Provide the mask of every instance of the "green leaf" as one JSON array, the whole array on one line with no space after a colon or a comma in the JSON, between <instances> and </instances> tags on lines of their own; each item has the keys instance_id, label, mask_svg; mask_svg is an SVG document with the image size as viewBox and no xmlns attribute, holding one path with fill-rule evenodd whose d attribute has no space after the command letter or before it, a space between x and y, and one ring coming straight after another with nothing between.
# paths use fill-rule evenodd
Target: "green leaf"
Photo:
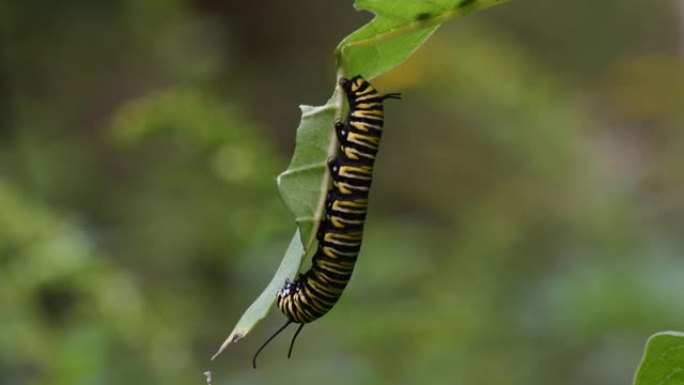
<instances>
[{"instance_id":1,"label":"green leaf","mask_svg":"<svg viewBox=\"0 0 684 385\"><path fill-rule=\"evenodd\" d=\"M212 360L218 356L230 343L237 342L249 333L253 327L267 315L275 298L277 293L284 283L286 278L294 276L298 270L303 250L298 231L296 231L293 237L282 261L271 281L259 296L244 313L228 337L223 343L216 353L212 356Z\"/></svg>"},{"instance_id":2,"label":"green leaf","mask_svg":"<svg viewBox=\"0 0 684 385\"><path fill-rule=\"evenodd\" d=\"M424 1L406 0L383 1L379 0L356 0L355 7L373 12L376 16L372 21L345 38L337 47L338 67L342 67L347 75L361 74L369 80L389 70L404 60L414 51L445 21L501 3L507 0L428 0Z\"/></svg>"},{"instance_id":3,"label":"green leaf","mask_svg":"<svg viewBox=\"0 0 684 385\"><path fill-rule=\"evenodd\" d=\"M331 126L337 111L337 106L342 104L341 95L335 93L325 105L319 107L301 106L302 116L297 132L295 152L288 169L278 176L277 181L281 196L288 208L294 213L305 250L311 250L315 237L315 229L320 220L329 182L326 163L328 158L334 156L336 149L336 140Z\"/></svg>"},{"instance_id":4,"label":"green leaf","mask_svg":"<svg viewBox=\"0 0 684 385\"><path fill-rule=\"evenodd\" d=\"M653 335L649 338L644 356L635 376L634 385L684 385L684 333L680 332L661 332Z\"/></svg>"},{"instance_id":5,"label":"green leaf","mask_svg":"<svg viewBox=\"0 0 684 385\"><path fill-rule=\"evenodd\" d=\"M301 106L302 117L296 133L296 147L289 168L278 176L277 183L281 197L294 216L298 227L295 237L301 236L301 241L298 245L299 254L293 255L294 238L280 268L267 288L245 313L234 330L216 355L222 351L226 345L245 336L258 320L262 319L267 313L286 277L293 278L305 255L313 254L317 227L323 214L325 197L330 183L326 165L328 159L336 155L338 145L333 128L333 122L343 116L344 96L340 87L335 86L332 96L323 106ZM368 79L372 79L393 68L404 60L421 45L444 21L500 3L506 0L356 0L355 7L373 12L376 16L368 23L342 40L336 49L337 67L337 77L349 77L360 74Z\"/></svg>"}]
</instances>

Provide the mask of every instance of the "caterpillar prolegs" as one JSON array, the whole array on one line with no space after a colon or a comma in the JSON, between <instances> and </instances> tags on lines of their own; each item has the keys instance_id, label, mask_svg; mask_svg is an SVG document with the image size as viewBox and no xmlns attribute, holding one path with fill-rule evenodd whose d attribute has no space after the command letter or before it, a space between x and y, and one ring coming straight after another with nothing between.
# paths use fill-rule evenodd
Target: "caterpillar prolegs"
<instances>
[{"instance_id":1,"label":"caterpillar prolegs","mask_svg":"<svg viewBox=\"0 0 684 385\"><path fill-rule=\"evenodd\" d=\"M334 126L339 145L338 155L327 162L332 181L325 202L325 214L319 225L317 236L318 245L312 260L311 268L297 277L294 281L287 280L277 295L277 306L288 319L258 350L253 359L253 367L256 368L256 359L264 347L291 323L300 324L291 342L288 352L289 359L295 341L304 325L321 317L331 310L341 296L351 277L361 246L375 159L380 145L384 118L383 101L389 98L400 99L400 93L380 95L374 87L359 74L351 79L340 78L339 84L345 93L349 106L346 122L337 121Z\"/></svg>"}]
</instances>

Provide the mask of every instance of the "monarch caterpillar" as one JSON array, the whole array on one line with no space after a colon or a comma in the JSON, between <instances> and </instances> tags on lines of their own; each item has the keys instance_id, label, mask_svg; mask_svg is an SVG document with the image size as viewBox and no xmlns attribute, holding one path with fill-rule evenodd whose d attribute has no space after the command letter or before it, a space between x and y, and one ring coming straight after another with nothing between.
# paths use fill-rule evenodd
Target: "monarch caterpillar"
<instances>
[{"instance_id":1,"label":"monarch caterpillar","mask_svg":"<svg viewBox=\"0 0 684 385\"><path fill-rule=\"evenodd\" d=\"M361 245L374 163L381 139L383 123L383 101L389 98L400 99L401 95L397 93L380 95L374 87L358 74L351 79L341 78L338 83L345 93L349 106L346 124L341 121L335 122L334 127L339 144L339 154L327 162L332 181L325 200L325 215L319 226L317 234L318 247L312 259L312 267L293 281L288 279L277 295L277 307L289 319L257 350L252 362L255 369L257 357L267 344L292 323L300 324L293 337L288 352L289 358L298 335L304 326L326 314L338 301L351 277Z\"/></svg>"}]
</instances>

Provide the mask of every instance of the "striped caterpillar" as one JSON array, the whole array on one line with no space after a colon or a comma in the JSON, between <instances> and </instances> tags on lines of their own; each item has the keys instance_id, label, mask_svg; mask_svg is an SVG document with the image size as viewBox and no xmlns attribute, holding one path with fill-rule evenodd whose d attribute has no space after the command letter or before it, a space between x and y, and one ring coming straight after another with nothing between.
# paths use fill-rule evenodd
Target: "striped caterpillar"
<instances>
[{"instance_id":1,"label":"striped caterpillar","mask_svg":"<svg viewBox=\"0 0 684 385\"><path fill-rule=\"evenodd\" d=\"M293 281L288 279L277 295L277 307L287 318L287 322L274 333L258 350L253 359L253 367L256 368L256 359L267 344L292 323L300 324L291 341L288 353L289 359L296 339L304 325L321 317L331 310L341 296L351 277L361 246L375 159L380 145L384 117L383 110L383 101L389 98L400 99L400 94L394 93L380 95L374 87L358 74L351 79L340 78L339 85L345 92L349 107L346 122L336 121L334 127L340 147L337 156L327 162L332 181L325 200L325 215L319 226L317 234L318 245L309 270L301 274Z\"/></svg>"}]
</instances>

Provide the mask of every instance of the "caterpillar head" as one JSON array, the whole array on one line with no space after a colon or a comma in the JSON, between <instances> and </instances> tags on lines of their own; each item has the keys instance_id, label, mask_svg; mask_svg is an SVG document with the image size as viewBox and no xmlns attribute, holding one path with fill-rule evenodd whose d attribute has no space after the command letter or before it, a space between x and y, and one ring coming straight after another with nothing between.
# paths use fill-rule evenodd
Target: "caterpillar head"
<instances>
[{"instance_id":1,"label":"caterpillar head","mask_svg":"<svg viewBox=\"0 0 684 385\"><path fill-rule=\"evenodd\" d=\"M350 79L344 78L340 78L339 84L343 89L347 93L351 92L355 92L361 88L365 88L364 85L368 82L360 75L356 75Z\"/></svg>"},{"instance_id":2,"label":"caterpillar head","mask_svg":"<svg viewBox=\"0 0 684 385\"><path fill-rule=\"evenodd\" d=\"M339 85L346 91L350 89L351 81L348 79L343 77L339 79Z\"/></svg>"},{"instance_id":3,"label":"caterpillar head","mask_svg":"<svg viewBox=\"0 0 684 385\"><path fill-rule=\"evenodd\" d=\"M283 286L279 291L277 295L279 298L288 296L294 292L295 290L295 282L294 282L288 278L285 282Z\"/></svg>"}]
</instances>

